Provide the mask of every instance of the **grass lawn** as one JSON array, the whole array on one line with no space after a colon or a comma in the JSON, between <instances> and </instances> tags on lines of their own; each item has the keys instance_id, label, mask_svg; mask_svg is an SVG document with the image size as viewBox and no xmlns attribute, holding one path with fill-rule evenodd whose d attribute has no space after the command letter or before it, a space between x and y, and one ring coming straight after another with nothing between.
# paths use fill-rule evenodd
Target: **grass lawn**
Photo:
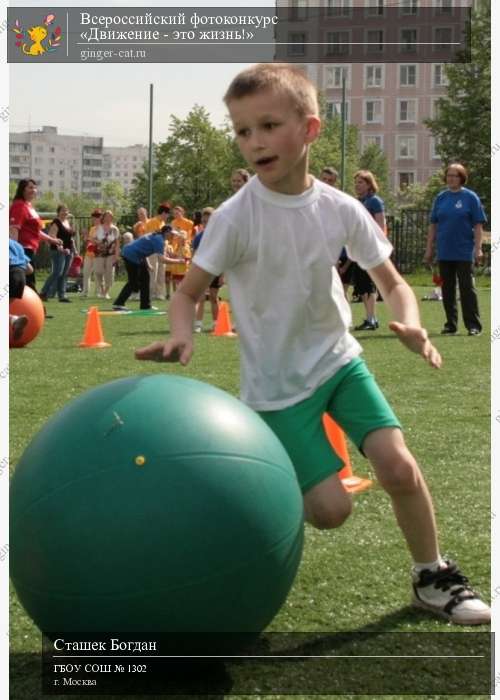
<instances>
[{"instance_id":1,"label":"grass lawn","mask_svg":"<svg viewBox=\"0 0 500 700\"><path fill-rule=\"evenodd\" d=\"M479 592L488 600L490 587L490 498L489 387L490 383L489 280L480 279L480 305L485 331L481 337L469 338L462 327L456 337L440 337L444 311L438 302L421 303L423 321L444 359L443 369L435 372L401 346L388 329L385 305L379 304L380 331L357 333L370 367L403 424L407 441L421 464L435 501L443 552L456 558ZM316 531L307 526L303 561L288 600L272 624L270 631L319 633L354 632L470 633L470 629L456 629L410 607L410 558L395 524L388 498L378 486L354 498L354 513L344 526L335 532ZM72 305L50 301L46 307L55 318L47 320L41 335L26 348L10 351L10 467L12 471L31 438L56 411L82 392L96 385L135 374L176 373L205 381L237 395L239 379L238 339L214 338L207 333L197 337L194 359L187 368L136 362L133 356L134 348L164 337L169 324L165 317L102 317L105 338L113 347L101 350L78 348L87 317L80 311L95 302L72 297ZM14 700L29 700L40 697L39 667L40 633L22 609L12 589L10 644L15 664L10 681ZM424 690L426 669L400 666L402 697L411 698L405 693L435 697ZM350 452L355 474L372 476L367 462L351 448ZM255 683L255 692L278 698L264 683ZM354 323L362 321L362 304L352 304ZM373 682L367 685L366 698L378 694ZM430 291L429 286L414 288L419 299ZM297 674L295 692L300 692L300 671L290 670L291 677ZM358 674L364 674L361 660Z\"/></svg>"}]
</instances>

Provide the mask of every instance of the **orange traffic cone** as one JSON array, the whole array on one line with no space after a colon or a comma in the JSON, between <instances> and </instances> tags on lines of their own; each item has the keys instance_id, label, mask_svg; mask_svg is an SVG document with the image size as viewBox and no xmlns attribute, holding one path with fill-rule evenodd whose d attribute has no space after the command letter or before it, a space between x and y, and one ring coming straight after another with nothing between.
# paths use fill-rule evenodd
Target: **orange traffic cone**
<instances>
[{"instance_id":1,"label":"orange traffic cone","mask_svg":"<svg viewBox=\"0 0 500 700\"><path fill-rule=\"evenodd\" d=\"M100 348L111 347L111 344L104 341L103 333L97 307L93 306L89 310L83 338L78 347L89 347Z\"/></svg>"},{"instance_id":2,"label":"orange traffic cone","mask_svg":"<svg viewBox=\"0 0 500 700\"><path fill-rule=\"evenodd\" d=\"M339 477L347 491L352 493L364 491L372 486L373 482L370 480L355 476L353 474L344 433L336 423L326 412L323 416L323 424L328 439L331 445L337 454L343 461L345 466L339 473Z\"/></svg>"},{"instance_id":3,"label":"orange traffic cone","mask_svg":"<svg viewBox=\"0 0 500 700\"><path fill-rule=\"evenodd\" d=\"M219 305L216 323L212 335L216 336L235 337L237 334L232 332L232 326L228 302L222 301Z\"/></svg>"}]
</instances>

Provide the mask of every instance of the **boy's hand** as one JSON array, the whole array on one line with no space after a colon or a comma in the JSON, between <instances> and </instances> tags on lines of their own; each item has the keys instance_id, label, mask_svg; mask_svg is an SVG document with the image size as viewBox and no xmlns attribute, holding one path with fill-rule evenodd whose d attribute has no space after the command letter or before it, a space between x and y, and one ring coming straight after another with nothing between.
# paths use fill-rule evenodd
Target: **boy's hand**
<instances>
[{"instance_id":1,"label":"boy's hand","mask_svg":"<svg viewBox=\"0 0 500 700\"><path fill-rule=\"evenodd\" d=\"M176 339L172 339L166 342L157 341L145 347L137 349L134 354L137 360L147 360L159 362L180 362L181 365L186 366L189 362L193 353L193 344L192 340Z\"/></svg>"},{"instance_id":2,"label":"boy's hand","mask_svg":"<svg viewBox=\"0 0 500 700\"><path fill-rule=\"evenodd\" d=\"M432 265L433 259L434 257L433 250L426 249L426 250L424 254L423 261L425 265Z\"/></svg>"},{"instance_id":3,"label":"boy's hand","mask_svg":"<svg viewBox=\"0 0 500 700\"><path fill-rule=\"evenodd\" d=\"M422 356L433 368L441 368L442 360L440 354L437 349L433 346L428 337L427 332L424 328L407 326L398 322L392 322L388 324L391 331L395 332L401 342L410 350Z\"/></svg>"}]
</instances>

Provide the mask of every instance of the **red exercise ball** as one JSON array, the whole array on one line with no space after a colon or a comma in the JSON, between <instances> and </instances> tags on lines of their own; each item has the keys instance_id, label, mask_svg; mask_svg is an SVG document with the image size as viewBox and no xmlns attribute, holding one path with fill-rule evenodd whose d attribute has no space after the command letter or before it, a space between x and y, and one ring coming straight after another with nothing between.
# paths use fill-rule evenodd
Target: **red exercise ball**
<instances>
[{"instance_id":1,"label":"red exercise ball","mask_svg":"<svg viewBox=\"0 0 500 700\"><path fill-rule=\"evenodd\" d=\"M16 340L13 339L12 330L10 330L9 337L9 347L23 347L35 338L43 327L45 318L44 309L42 302L36 292L29 287L25 286L22 299L12 299L9 305L9 314L18 316L25 315L28 317L28 322L24 329L20 338Z\"/></svg>"}]
</instances>

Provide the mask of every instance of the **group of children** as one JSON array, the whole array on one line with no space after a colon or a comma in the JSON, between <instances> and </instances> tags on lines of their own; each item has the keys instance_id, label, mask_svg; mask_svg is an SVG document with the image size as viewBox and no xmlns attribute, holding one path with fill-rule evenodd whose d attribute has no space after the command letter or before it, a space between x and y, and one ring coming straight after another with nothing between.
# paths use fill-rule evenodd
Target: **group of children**
<instances>
[{"instance_id":1,"label":"group of children","mask_svg":"<svg viewBox=\"0 0 500 700\"><path fill-rule=\"evenodd\" d=\"M138 211L138 220L133 229L134 234L124 234L122 253L127 274L127 281L112 305L115 311L126 311L126 302L132 294L139 294L140 309L151 309L151 298L160 299L170 298L170 287L174 293L187 272L193 255L199 246L210 217L214 210L213 207L205 207L201 212L195 212L194 221L186 218L184 208L178 205L172 207L167 201L158 207L156 218L147 219L147 209L141 207ZM198 333L202 332L205 300L209 300L213 326L216 322L218 314L219 292L224 283L223 275L215 275L197 306L194 330ZM250 174L244 169L238 169L231 174L231 185L234 192L238 191L250 178Z\"/></svg>"}]
</instances>

